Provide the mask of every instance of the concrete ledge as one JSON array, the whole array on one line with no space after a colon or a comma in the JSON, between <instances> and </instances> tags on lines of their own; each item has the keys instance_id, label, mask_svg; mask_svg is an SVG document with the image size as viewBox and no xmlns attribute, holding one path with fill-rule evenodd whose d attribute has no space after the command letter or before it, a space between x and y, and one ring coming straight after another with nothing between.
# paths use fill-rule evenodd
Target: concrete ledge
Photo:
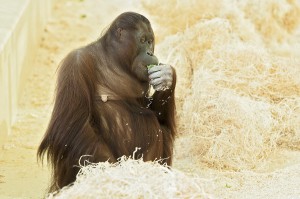
<instances>
[{"instance_id":1,"label":"concrete ledge","mask_svg":"<svg viewBox=\"0 0 300 199\"><path fill-rule=\"evenodd\" d=\"M1 0L0 9L0 144L11 131L11 127L14 122L18 109L18 102L24 83L25 78L31 66L37 49L41 34L51 13L52 5L55 0Z\"/></svg>"}]
</instances>

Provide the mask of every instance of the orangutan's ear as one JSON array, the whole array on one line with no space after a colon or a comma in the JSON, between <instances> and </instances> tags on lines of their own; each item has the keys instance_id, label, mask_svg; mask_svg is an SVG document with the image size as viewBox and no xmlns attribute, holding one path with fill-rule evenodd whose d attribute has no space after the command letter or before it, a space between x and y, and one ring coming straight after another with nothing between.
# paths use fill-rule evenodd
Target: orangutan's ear
<instances>
[{"instance_id":1,"label":"orangutan's ear","mask_svg":"<svg viewBox=\"0 0 300 199\"><path fill-rule=\"evenodd\" d=\"M117 38L120 39L123 33L123 29L122 28L118 28L116 34L117 34Z\"/></svg>"}]
</instances>

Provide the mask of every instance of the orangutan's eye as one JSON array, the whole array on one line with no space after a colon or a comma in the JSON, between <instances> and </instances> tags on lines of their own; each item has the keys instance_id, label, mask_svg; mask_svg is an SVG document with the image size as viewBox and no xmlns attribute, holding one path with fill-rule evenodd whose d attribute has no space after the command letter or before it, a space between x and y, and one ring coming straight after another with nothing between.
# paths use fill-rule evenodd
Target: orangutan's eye
<instances>
[{"instance_id":1,"label":"orangutan's eye","mask_svg":"<svg viewBox=\"0 0 300 199\"><path fill-rule=\"evenodd\" d=\"M140 40L142 44L143 43L146 42L146 38L144 37L143 36Z\"/></svg>"}]
</instances>

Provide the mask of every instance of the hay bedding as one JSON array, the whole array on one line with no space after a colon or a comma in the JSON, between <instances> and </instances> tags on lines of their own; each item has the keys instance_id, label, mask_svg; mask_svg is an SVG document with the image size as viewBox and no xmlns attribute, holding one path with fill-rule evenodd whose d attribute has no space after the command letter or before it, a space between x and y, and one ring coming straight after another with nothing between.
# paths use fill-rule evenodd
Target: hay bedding
<instances>
[{"instance_id":1,"label":"hay bedding","mask_svg":"<svg viewBox=\"0 0 300 199\"><path fill-rule=\"evenodd\" d=\"M252 169L259 169L277 149L284 146L292 150L300 149L300 61L299 57L300 7L299 1L271 0L266 1L254 0L239 1L225 0L220 1L216 0L193 1L173 0L161 4L159 0L146 1L142 3L156 23L159 30L160 42L156 49L161 60L165 60L175 66L178 75L177 100L178 126L181 133L179 139L185 139L189 150L189 154L200 162L205 163L214 168L235 170ZM163 17L158 13L165 13Z\"/></svg>"},{"instance_id":2,"label":"hay bedding","mask_svg":"<svg viewBox=\"0 0 300 199\"><path fill-rule=\"evenodd\" d=\"M299 187L300 183L299 184L300 175L299 164L294 165L273 172L263 173L258 173L251 171L245 171L240 173L238 172L229 172L227 176L233 177L233 175L236 182L241 181L243 182L243 186L241 186L239 192L228 195L222 198L236 198L251 199L255 198L260 199L300 199L300 191ZM234 185L234 183L228 183L228 186Z\"/></svg>"},{"instance_id":3,"label":"hay bedding","mask_svg":"<svg viewBox=\"0 0 300 199\"><path fill-rule=\"evenodd\" d=\"M140 159L136 160L131 158L121 157L117 163L113 164L106 162L83 165L81 165L81 169L73 185L65 187L58 192L49 195L48 199L70 198L71 199L101 198L105 199L110 198L118 198L139 199L143 198L148 199L163 199L170 198L174 199L195 198L204 198L208 199L213 197L204 192L204 185L208 185L209 181L200 178L196 176L189 176L175 169L171 169L167 166L159 164L159 161L151 162L144 162Z\"/></svg>"}]
</instances>

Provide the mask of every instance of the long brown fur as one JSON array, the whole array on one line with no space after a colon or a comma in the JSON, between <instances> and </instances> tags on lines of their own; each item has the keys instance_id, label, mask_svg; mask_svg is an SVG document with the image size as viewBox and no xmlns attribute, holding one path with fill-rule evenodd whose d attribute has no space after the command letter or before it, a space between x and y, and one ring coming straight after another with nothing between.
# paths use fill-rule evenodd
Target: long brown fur
<instances>
[{"instance_id":1,"label":"long brown fur","mask_svg":"<svg viewBox=\"0 0 300 199\"><path fill-rule=\"evenodd\" d=\"M175 124L175 107L174 92L176 81L176 76L174 71L174 80L172 88L165 91L155 92L152 100L146 97L149 86L148 82L140 82L132 73L130 69L134 57L118 57L115 52L120 48L115 35L116 28L122 26L130 29L140 22L151 24L148 20L141 15L129 12L119 16L101 38L91 44L75 50L68 54L59 66L55 103L50 122L44 137L38 149L38 156L41 160L45 154L52 167L53 171L52 182L48 191L52 192L75 181L80 157L84 155L91 162L109 161L116 162L118 158L124 155L131 156L137 147L141 147L136 157L142 157L146 161L158 159L164 159L163 163L171 164L174 138L176 133ZM113 99L105 102L101 99L101 94L113 95ZM135 45L128 46L130 52L134 52Z\"/></svg>"}]
</instances>

